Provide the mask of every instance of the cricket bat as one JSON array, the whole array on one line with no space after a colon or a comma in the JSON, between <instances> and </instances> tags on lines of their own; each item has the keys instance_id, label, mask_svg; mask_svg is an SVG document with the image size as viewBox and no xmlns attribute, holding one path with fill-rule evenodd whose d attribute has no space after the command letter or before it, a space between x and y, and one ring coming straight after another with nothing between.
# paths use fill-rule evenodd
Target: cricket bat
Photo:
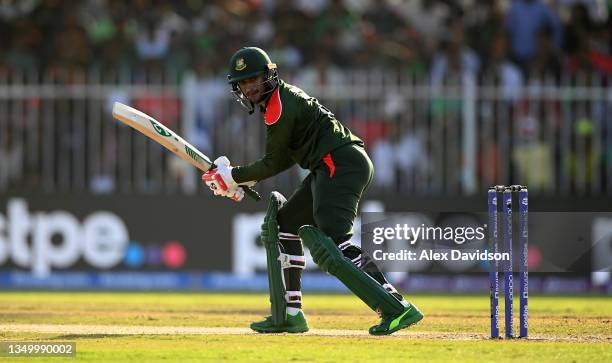
<instances>
[{"instance_id":1,"label":"cricket bat","mask_svg":"<svg viewBox=\"0 0 612 363\"><path fill-rule=\"evenodd\" d=\"M150 116L136 109L121 103L115 101L112 112L113 117L157 142L184 160L190 163L203 172L216 167L212 161L205 155L181 137L171 130ZM256 191L245 185L239 186L244 189L245 194L256 200L260 200L261 196Z\"/></svg>"}]
</instances>

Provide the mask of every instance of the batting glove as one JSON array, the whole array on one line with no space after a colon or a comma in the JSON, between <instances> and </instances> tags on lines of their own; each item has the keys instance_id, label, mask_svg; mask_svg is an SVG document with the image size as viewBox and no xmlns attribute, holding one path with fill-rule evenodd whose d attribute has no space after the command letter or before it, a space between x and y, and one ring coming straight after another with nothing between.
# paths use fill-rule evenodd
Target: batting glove
<instances>
[{"instance_id":1,"label":"batting glove","mask_svg":"<svg viewBox=\"0 0 612 363\"><path fill-rule=\"evenodd\" d=\"M202 179L215 195L229 198L235 201L241 201L244 196L244 192L233 179L231 172L232 168L229 160L226 156L221 156L214 161L216 168L208 171L202 175Z\"/></svg>"}]
</instances>

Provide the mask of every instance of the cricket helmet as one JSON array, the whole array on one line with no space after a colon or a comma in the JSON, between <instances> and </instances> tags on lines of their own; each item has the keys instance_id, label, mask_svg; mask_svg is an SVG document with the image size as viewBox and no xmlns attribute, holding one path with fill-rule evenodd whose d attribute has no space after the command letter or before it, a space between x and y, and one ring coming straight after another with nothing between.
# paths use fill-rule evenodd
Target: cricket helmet
<instances>
[{"instance_id":1,"label":"cricket helmet","mask_svg":"<svg viewBox=\"0 0 612 363\"><path fill-rule=\"evenodd\" d=\"M228 82L231 85L232 91L238 102L249 110L249 113L253 113L254 105L241 91L238 84L239 81L255 77L264 73L264 83L266 87L266 94L272 92L276 87L278 83L278 74L276 64L272 62L267 53L262 49L255 47L243 47L233 54L230 59L229 66Z\"/></svg>"}]
</instances>

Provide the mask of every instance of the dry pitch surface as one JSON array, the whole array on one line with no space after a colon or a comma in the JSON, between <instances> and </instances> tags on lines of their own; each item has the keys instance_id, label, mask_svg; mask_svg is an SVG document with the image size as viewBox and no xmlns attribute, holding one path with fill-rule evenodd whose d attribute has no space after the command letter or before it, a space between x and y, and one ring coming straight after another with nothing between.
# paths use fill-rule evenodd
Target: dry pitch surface
<instances>
[{"instance_id":1,"label":"dry pitch surface","mask_svg":"<svg viewBox=\"0 0 612 363\"><path fill-rule=\"evenodd\" d=\"M488 295L417 295L410 298L425 314L425 319L417 325L388 337L372 337L367 334L367 328L377 320L375 315L354 297L346 295L306 295L304 301L307 315L312 330L306 334L292 335L260 335L248 330L249 323L267 313L267 296L262 294L138 293L24 293L0 292L0 339L4 341L71 341L77 343L77 356L70 361L152 362L237 361L377 362L382 361L535 361L601 362L612 361L612 298L595 296L571 297L530 296L530 336L529 340L494 341L487 339L489 326ZM0 360L24 362L24 358L9 359L0 356ZM35 361L60 361L54 358L35 358Z\"/></svg>"}]
</instances>

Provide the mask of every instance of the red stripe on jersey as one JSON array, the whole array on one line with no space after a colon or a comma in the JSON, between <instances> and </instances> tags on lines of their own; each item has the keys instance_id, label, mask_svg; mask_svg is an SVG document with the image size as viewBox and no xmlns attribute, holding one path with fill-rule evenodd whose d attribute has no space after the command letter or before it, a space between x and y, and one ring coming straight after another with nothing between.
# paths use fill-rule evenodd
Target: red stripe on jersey
<instances>
[{"instance_id":1,"label":"red stripe on jersey","mask_svg":"<svg viewBox=\"0 0 612 363\"><path fill-rule=\"evenodd\" d=\"M272 125L276 123L279 119L282 113L282 105L279 92L279 86L274 91L266 107L266 111L264 115L264 120L266 125Z\"/></svg>"},{"instance_id":2,"label":"red stripe on jersey","mask_svg":"<svg viewBox=\"0 0 612 363\"><path fill-rule=\"evenodd\" d=\"M327 165L330 171L330 178L332 178L335 172L335 170L336 168L330 153L329 155L329 153L325 155L323 159L324 163Z\"/></svg>"}]
</instances>

